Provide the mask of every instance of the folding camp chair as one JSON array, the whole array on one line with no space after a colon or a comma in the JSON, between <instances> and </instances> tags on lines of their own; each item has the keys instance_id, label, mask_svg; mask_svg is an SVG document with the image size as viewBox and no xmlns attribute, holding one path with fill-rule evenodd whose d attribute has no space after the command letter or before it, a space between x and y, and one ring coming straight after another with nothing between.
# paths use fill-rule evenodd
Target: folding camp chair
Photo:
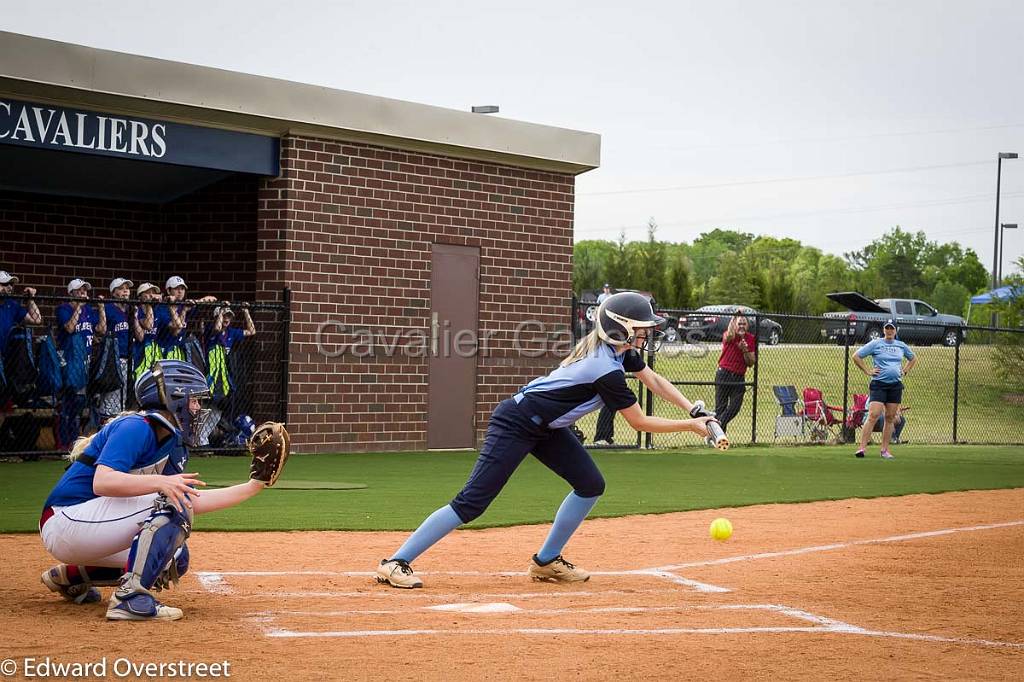
<instances>
[{"instance_id":1,"label":"folding camp chair","mask_svg":"<svg viewBox=\"0 0 1024 682\"><path fill-rule=\"evenodd\" d=\"M808 387L803 390L804 414L805 425L812 441L823 442L830 440L838 442L841 436L836 432L836 427L842 425L842 416L843 408L829 405L825 402L821 391L816 388Z\"/></svg>"},{"instance_id":2,"label":"folding camp chair","mask_svg":"<svg viewBox=\"0 0 1024 682\"><path fill-rule=\"evenodd\" d=\"M795 386L772 386L773 393L779 405L781 412L776 418L775 425L774 438L787 437L802 438L804 434L804 420L800 413L798 393Z\"/></svg>"}]
</instances>

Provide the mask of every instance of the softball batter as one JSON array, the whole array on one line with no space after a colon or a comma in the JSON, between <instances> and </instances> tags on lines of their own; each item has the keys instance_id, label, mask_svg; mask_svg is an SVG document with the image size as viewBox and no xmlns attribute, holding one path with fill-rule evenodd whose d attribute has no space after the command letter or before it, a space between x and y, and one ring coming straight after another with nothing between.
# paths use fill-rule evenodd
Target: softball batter
<instances>
[{"instance_id":1,"label":"softball batter","mask_svg":"<svg viewBox=\"0 0 1024 682\"><path fill-rule=\"evenodd\" d=\"M242 484L201 493L194 487L205 485L195 473L185 473L189 447L208 414L200 402L209 395L205 376L190 364L175 360L160 360L141 376L134 389L143 411L119 415L91 437L78 439L70 455L72 463L45 501L39 529L45 549L61 563L42 573L41 580L51 590L76 603L98 602L102 597L95 586L118 586L111 597L105 617L111 620L176 620L182 618L182 610L161 604L152 593L174 584L187 569L190 557L186 543L194 515L234 506L260 492L270 482L252 479Z\"/></svg>"},{"instance_id":2,"label":"softball batter","mask_svg":"<svg viewBox=\"0 0 1024 682\"><path fill-rule=\"evenodd\" d=\"M608 297L599 307L595 329L581 341L555 371L531 382L513 397L500 403L493 412L478 459L465 486L450 503L432 513L390 558L382 560L377 569L377 581L399 588L423 587L410 563L454 529L479 517L495 498L527 454L532 454L574 488L560 505L546 541L530 562L528 573L535 580L574 582L589 580L589 573L562 558L563 547L605 491L605 482L595 463L569 428L578 418L605 405L621 413L634 430L659 433L690 431L706 438L708 416L679 421L644 415L625 379L625 372L632 372L656 395L689 412L694 405L671 384L646 366L637 350L657 348L657 327L665 321L655 314L647 298L633 292L623 292Z\"/></svg>"}]
</instances>

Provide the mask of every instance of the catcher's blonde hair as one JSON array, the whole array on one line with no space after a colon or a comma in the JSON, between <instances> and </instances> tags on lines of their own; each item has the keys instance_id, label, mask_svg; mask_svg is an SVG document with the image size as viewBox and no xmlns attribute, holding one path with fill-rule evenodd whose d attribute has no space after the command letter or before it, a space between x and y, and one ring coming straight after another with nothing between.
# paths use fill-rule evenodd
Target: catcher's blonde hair
<instances>
[{"instance_id":1,"label":"catcher's blonde hair","mask_svg":"<svg viewBox=\"0 0 1024 682\"><path fill-rule=\"evenodd\" d=\"M73 462L77 460L91 443L99 431L95 433L77 438L72 445L69 451L65 456L68 461ZM143 412L131 411L123 411L116 416L101 427L102 428L116 420L130 415L141 414Z\"/></svg>"}]
</instances>

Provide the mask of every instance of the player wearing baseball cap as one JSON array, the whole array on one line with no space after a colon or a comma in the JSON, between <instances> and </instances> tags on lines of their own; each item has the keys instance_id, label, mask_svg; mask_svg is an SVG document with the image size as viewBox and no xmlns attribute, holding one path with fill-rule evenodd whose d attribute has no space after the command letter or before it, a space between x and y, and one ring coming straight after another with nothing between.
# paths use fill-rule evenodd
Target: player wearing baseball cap
<instances>
[{"instance_id":1,"label":"player wearing baseball cap","mask_svg":"<svg viewBox=\"0 0 1024 682\"><path fill-rule=\"evenodd\" d=\"M68 283L67 291L72 300L59 304L54 312L58 326L55 341L67 371L68 379L61 396L58 426L58 443L63 447L69 446L79 435L81 414L88 404L86 393L91 348L94 334L102 335L106 333L106 309L101 305L98 311L88 304L89 292L93 287L86 280L75 278Z\"/></svg>"},{"instance_id":2,"label":"player wearing baseball cap","mask_svg":"<svg viewBox=\"0 0 1024 682\"><path fill-rule=\"evenodd\" d=\"M0 356L2 356L11 329L20 324L33 325L42 325L42 317L34 299L37 290L31 287L24 287L22 294L24 304L16 298L14 292L14 285L18 283L19 279L6 271L0 270Z\"/></svg>"},{"instance_id":3,"label":"player wearing baseball cap","mask_svg":"<svg viewBox=\"0 0 1024 682\"><path fill-rule=\"evenodd\" d=\"M121 388L97 396L97 415L101 423L113 418L124 409L128 379L128 366L131 332L129 319L132 315L126 302L131 296L131 290L134 285L130 280L118 276L110 282L109 289L112 300L101 305L106 315L108 331L116 338L118 353L118 367L121 379Z\"/></svg>"},{"instance_id":4,"label":"player wearing baseball cap","mask_svg":"<svg viewBox=\"0 0 1024 682\"><path fill-rule=\"evenodd\" d=\"M142 302L138 306L133 317L133 333L135 341L133 348L134 380L138 380L142 373L151 368L154 362L161 359L161 352L157 337L158 331L155 321L155 313L156 303L160 301L161 296L159 287L154 284L147 282L139 285L135 297Z\"/></svg>"},{"instance_id":5,"label":"player wearing baseball cap","mask_svg":"<svg viewBox=\"0 0 1024 682\"><path fill-rule=\"evenodd\" d=\"M433 512L392 556L377 566L377 581L401 588L422 587L422 581L415 575L410 563L454 529L479 517L495 498L527 454L531 454L574 487L559 508L546 541L529 563L529 576L537 581L574 582L589 580L589 573L562 558L562 549L605 490L605 482L593 460L569 427L584 415L606 405L620 413L635 430L660 433L690 431L706 438L709 416L677 421L645 415L627 384L624 373L631 372L656 395L689 412L695 405L645 364L638 350L656 350L659 333L655 329L665 321L654 312L647 298L629 291L611 295L599 307L594 331L585 337L556 370L527 384L515 396L500 403L491 416L480 455L466 485L449 504Z\"/></svg>"},{"instance_id":6,"label":"player wearing baseball cap","mask_svg":"<svg viewBox=\"0 0 1024 682\"><path fill-rule=\"evenodd\" d=\"M185 359L184 345L188 325L197 311L195 299L184 299L188 288L183 278L175 275L166 280L165 290L167 295L167 304L158 307L155 314L155 322L158 332L158 341L164 358ZM205 296L197 302L213 302L217 300L215 296Z\"/></svg>"},{"instance_id":7,"label":"player wearing baseball cap","mask_svg":"<svg viewBox=\"0 0 1024 682\"><path fill-rule=\"evenodd\" d=\"M853 360L857 367L871 378L869 385L869 412L862 427L860 446L855 453L856 457L863 458L876 423L884 411L885 417L882 433L881 454L882 459L893 459L889 446L898 415L904 387L902 379L916 365L917 359L912 350L902 341L896 339L898 328L895 320L889 318L883 326L883 338L876 339L864 345L855 353ZM874 365L869 370L864 361L870 355ZM904 365L904 359L909 361Z\"/></svg>"}]
</instances>

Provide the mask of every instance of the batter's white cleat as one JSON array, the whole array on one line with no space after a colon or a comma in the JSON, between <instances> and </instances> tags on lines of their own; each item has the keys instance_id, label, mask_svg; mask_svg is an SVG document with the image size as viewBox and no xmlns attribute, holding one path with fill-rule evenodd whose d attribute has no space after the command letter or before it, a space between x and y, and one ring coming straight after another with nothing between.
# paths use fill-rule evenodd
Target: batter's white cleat
<instances>
[{"instance_id":1,"label":"batter's white cleat","mask_svg":"<svg viewBox=\"0 0 1024 682\"><path fill-rule=\"evenodd\" d=\"M60 564L43 572L41 576L41 581L49 590L59 593L67 601L78 604L94 603L102 600L102 594L88 583L82 583L71 585L66 572L67 568L66 564Z\"/></svg>"},{"instance_id":2,"label":"batter's white cleat","mask_svg":"<svg viewBox=\"0 0 1024 682\"><path fill-rule=\"evenodd\" d=\"M409 563L399 559L387 559L381 561L377 571L376 579L378 583L387 584L393 587L407 589L422 588L423 584L421 579L417 577Z\"/></svg>"},{"instance_id":3,"label":"batter's white cleat","mask_svg":"<svg viewBox=\"0 0 1024 682\"><path fill-rule=\"evenodd\" d=\"M546 564L540 564L537 555L533 555L527 574L535 581L558 582L570 583L577 582L584 582L589 580L591 574L567 561L560 555Z\"/></svg>"},{"instance_id":4,"label":"batter's white cleat","mask_svg":"<svg viewBox=\"0 0 1024 682\"><path fill-rule=\"evenodd\" d=\"M110 600L106 614L107 620L146 621L162 620L171 621L180 620L183 616L183 610L165 605L155 599L151 594L140 591L120 598L115 591Z\"/></svg>"}]
</instances>

